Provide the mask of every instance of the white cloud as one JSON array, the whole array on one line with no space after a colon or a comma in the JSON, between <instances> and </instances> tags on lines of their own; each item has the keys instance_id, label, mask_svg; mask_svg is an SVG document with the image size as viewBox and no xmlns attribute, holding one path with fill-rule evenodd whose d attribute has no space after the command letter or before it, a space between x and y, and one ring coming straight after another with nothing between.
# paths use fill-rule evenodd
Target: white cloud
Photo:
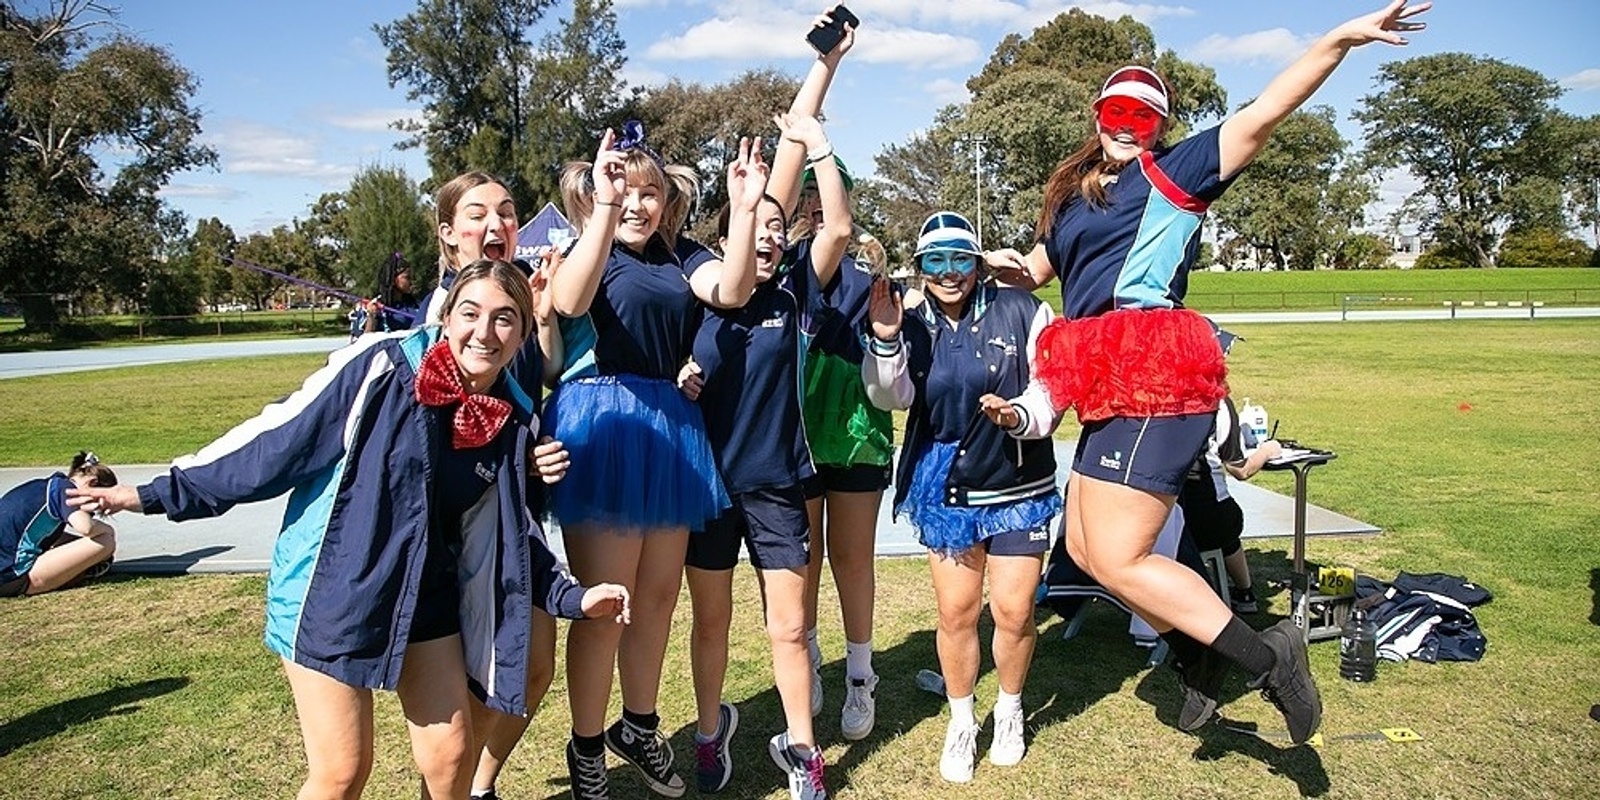
<instances>
[{"instance_id":1,"label":"white cloud","mask_svg":"<svg viewBox=\"0 0 1600 800\"><path fill-rule=\"evenodd\" d=\"M965 103L971 99L971 95L964 82L943 78L938 78L926 84L925 89L940 107L947 105Z\"/></svg>"},{"instance_id":2,"label":"white cloud","mask_svg":"<svg viewBox=\"0 0 1600 800\"><path fill-rule=\"evenodd\" d=\"M391 123L400 120L422 122L422 113L421 109L407 108L391 108L389 109L361 109L328 113L322 117L327 124L346 130L376 133L400 133L391 127Z\"/></svg>"},{"instance_id":3,"label":"white cloud","mask_svg":"<svg viewBox=\"0 0 1600 800\"><path fill-rule=\"evenodd\" d=\"M1590 68L1560 79L1559 84L1563 87L1575 91L1588 91L1600 89L1600 69Z\"/></svg>"},{"instance_id":4,"label":"white cloud","mask_svg":"<svg viewBox=\"0 0 1600 800\"><path fill-rule=\"evenodd\" d=\"M219 152L223 172L234 174L250 174L332 181L347 179L355 173L354 166L329 163L319 160L316 144L310 139L264 124L246 121L225 122L213 133L206 135L206 142Z\"/></svg>"},{"instance_id":5,"label":"white cloud","mask_svg":"<svg viewBox=\"0 0 1600 800\"><path fill-rule=\"evenodd\" d=\"M795 12L769 11L764 13L739 13L716 17L693 25L679 35L660 38L646 49L645 58L671 61L716 59L729 60L768 60L811 57L813 53L802 34L812 17ZM898 64L916 67L965 64L978 60L983 51L977 40L952 34L888 25L875 25L867 32L865 20L863 30L850 57L865 63Z\"/></svg>"},{"instance_id":6,"label":"white cloud","mask_svg":"<svg viewBox=\"0 0 1600 800\"><path fill-rule=\"evenodd\" d=\"M243 195L235 188L213 184L169 184L160 190L160 195L165 198L204 199L224 201L236 199Z\"/></svg>"},{"instance_id":7,"label":"white cloud","mask_svg":"<svg viewBox=\"0 0 1600 800\"><path fill-rule=\"evenodd\" d=\"M662 71L637 66L632 63L628 63L620 70L619 75L629 86L658 87L667 84L673 77Z\"/></svg>"},{"instance_id":8,"label":"white cloud","mask_svg":"<svg viewBox=\"0 0 1600 800\"><path fill-rule=\"evenodd\" d=\"M1194 46L1185 56L1203 62L1282 65L1292 61L1308 49L1315 37L1299 37L1283 27L1230 37L1218 34L1207 36Z\"/></svg>"},{"instance_id":9,"label":"white cloud","mask_svg":"<svg viewBox=\"0 0 1600 800\"><path fill-rule=\"evenodd\" d=\"M1115 0L1089 0L1085 2L1062 2L1058 0L1030 0L1026 14L1018 22L1022 24L1017 31L1025 33L1049 21L1058 15L1073 8L1077 8L1087 13L1114 20L1127 15L1145 24L1164 17L1193 17L1196 12L1189 7L1147 3L1132 3Z\"/></svg>"}]
</instances>

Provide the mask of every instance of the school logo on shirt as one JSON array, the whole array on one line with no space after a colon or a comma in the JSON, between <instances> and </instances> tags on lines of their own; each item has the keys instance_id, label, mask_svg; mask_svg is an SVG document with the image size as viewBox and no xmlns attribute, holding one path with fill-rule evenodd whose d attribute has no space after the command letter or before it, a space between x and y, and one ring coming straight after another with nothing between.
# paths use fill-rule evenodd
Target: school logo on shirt
<instances>
[{"instance_id":1,"label":"school logo on shirt","mask_svg":"<svg viewBox=\"0 0 1600 800\"><path fill-rule=\"evenodd\" d=\"M491 484L495 482L496 478L496 473L491 467L481 462L474 465L474 473L482 480Z\"/></svg>"},{"instance_id":2,"label":"school logo on shirt","mask_svg":"<svg viewBox=\"0 0 1600 800\"><path fill-rule=\"evenodd\" d=\"M1005 357L1013 357L1017 355L1018 351L1014 338L1008 341L1006 338L997 336L986 343L990 345L999 348Z\"/></svg>"},{"instance_id":3,"label":"school logo on shirt","mask_svg":"<svg viewBox=\"0 0 1600 800\"><path fill-rule=\"evenodd\" d=\"M760 327L765 328L782 328L786 322L782 316L776 316L764 320L761 322Z\"/></svg>"},{"instance_id":4,"label":"school logo on shirt","mask_svg":"<svg viewBox=\"0 0 1600 800\"><path fill-rule=\"evenodd\" d=\"M1110 456L1102 455L1099 459L1100 466L1107 469L1118 470L1122 469L1121 459L1122 455L1120 451L1114 451Z\"/></svg>"}]
</instances>

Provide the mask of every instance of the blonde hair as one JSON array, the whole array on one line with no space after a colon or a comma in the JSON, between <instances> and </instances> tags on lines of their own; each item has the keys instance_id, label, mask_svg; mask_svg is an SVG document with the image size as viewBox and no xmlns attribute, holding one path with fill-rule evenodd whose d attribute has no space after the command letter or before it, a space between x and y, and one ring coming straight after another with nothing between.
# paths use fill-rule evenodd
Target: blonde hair
<instances>
[{"instance_id":1,"label":"blonde hair","mask_svg":"<svg viewBox=\"0 0 1600 800\"><path fill-rule=\"evenodd\" d=\"M527 276L521 269L507 261L480 259L460 270L443 303L441 318L447 318L457 303L464 287L481 280L489 280L510 297L518 312L523 330L522 339L526 340L535 328L534 301Z\"/></svg>"},{"instance_id":2,"label":"blonde hair","mask_svg":"<svg viewBox=\"0 0 1600 800\"><path fill-rule=\"evenodd\" d=\"M859 262L870 265L875 273L888 274L887 254L883 245L874 235L858 226L853 229L856 234L851 247L853 257Z\"/></svg>"},{"instance_id":3,"label":"blonde hair","mask_svg":"<svg viewBox=\"0 0 1600 800\"><path fill-rule=\"evenodd\" d=\"M692 169L679 165L663 165L643 149L633 149L626 152L624 159L624 172L628 185L656 186L663 192L664 200L657 230L669 246L674 246L689 216L700 189L699 179ZM592 162L569 162L563 169L559 183L565 213L581 232L581 222L593 208Z\"/></svg>"}]
</instances>

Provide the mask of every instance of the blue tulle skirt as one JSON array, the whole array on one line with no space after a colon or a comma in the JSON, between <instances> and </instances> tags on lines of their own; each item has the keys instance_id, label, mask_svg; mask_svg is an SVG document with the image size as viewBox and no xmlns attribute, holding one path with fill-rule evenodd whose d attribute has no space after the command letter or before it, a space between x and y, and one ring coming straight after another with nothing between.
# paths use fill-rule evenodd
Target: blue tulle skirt
<instances>
[{"instance_id":1,"label":"blue tulle skirt","mask_svg":"<svg viewBox=\"0 0 1600 800\"><path fill-rule=\"evenodd\" d=\"M610 529L647 530L683 527L699 530L730 504L706 435L702 412L669 381L629 375L581 377L562 384L547 402L545 425L569 452L570 466L563 479L551 487L552 514L564 526L589 523Z\"/></svg>"},{"instance_id":2,"label":"blue tulle skirt","mask_svg":"<svg viewBox=\"0 0 1600 800\"><path fill-rule=\"evenodd\" d=\"M1054 517L1062 512L1062 497L1056 492L1003 504L984 506L949 506L944 503L945 484L959 444L935 442L915 463L907 496L895 509L896 515L905 515L917 533L921 544L933 551L953 555L967 550L982 541L999 534L1048 529Z\"/></svg>"}]
</instances>

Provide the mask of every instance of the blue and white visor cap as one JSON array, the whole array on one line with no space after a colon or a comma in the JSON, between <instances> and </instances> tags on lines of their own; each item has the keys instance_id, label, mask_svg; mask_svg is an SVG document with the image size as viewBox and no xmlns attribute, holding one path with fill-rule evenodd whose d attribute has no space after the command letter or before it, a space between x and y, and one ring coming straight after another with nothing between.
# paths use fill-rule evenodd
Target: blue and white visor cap
<instances>
[{"instance_id":1,"label":"blue and white visor cap","mask_svg":"<svg viewBox=\"0 0 1600 800\"><path fill-rule=\"evenodd\" d=\"M972 254L981 259L983 254L980 244L971 224L964 216L953 212L938 212L928 217L921 229L914 258L919 257L930 251L941 250Z\"/></svg>"},{"instance_id":2,"label":"blue and white visor cap","mask_svg":"<svg viewBox=\"0 0 1600 800\"><path fill-rule=\"evenodd\" d=\"M1139 66L1128 66L1119 69L1110 76L1104 84L1100 95L1092 107L1097 111L1106 100L1112 97L1128 97L1139 101L1149 106L1164 117L1169 116L1169 93L1163 80L1152 70Z\"/></svg>"}]
</instances>

